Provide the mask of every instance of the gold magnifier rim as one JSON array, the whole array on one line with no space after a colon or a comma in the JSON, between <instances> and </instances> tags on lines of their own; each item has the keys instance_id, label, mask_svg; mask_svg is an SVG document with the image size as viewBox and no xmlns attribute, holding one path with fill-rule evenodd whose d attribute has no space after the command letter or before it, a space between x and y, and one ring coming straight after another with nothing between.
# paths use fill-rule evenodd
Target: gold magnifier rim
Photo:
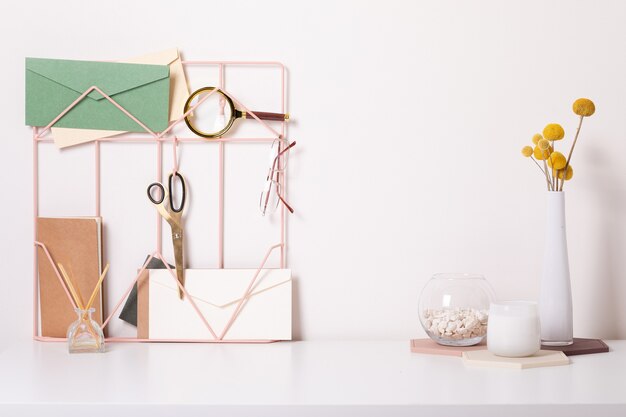
<instances>
[{"instance_id":1,"label":"gold magnifier rim","mask_svg":"<svg viewBox=\"0 0 626 417\"><path fill-rule=\"evenodd\" d=\"M229 121L223 129L217 132L211 133L204 132L195 127L189 119L189 115L185 116L184 120L189 129L195 134L203 138L212 139L219 138L230 129L233 124L236 117L234 104L231 98L221 90L215 87L202 87L191 94L187 100L184 107L184 113L187 113L190 107L191 101L201 93L216 90L215 94L220 94L226 101L231 111Z\"/></svg>"}]
</instances>

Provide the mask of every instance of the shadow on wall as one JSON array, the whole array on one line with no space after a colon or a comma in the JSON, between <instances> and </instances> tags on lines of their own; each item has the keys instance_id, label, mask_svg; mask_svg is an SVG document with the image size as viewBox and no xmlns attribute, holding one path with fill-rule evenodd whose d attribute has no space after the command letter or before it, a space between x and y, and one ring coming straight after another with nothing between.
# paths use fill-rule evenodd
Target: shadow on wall
<instances>
[{"instance_id":1,"label":"shadow on wall","mask_svg":"<svg viewBox=\"0 0 626 417\"><path fill-rule=\"evenodd\" d=\"M591 299L590 322L595 324L596 328L594 332L599 337L606 339L626 339L626 322L623 318L626 314L624 299L625 294L624 289L626 283L621 280L621 273L623 269L624 257L621 233L625 228L626 206L624 192L623 175L619 173L620 167L608 163L606 149L593 146L589 148L587 154L589 165L592 169L587 174L593 185L591 192L595 201L594 210L598 215L596 223L598 227L599 244L589 253L594 259L593 265L597 267L595 276L587 278L594 280L589 295Z\"/></svg>"}]
</instances>

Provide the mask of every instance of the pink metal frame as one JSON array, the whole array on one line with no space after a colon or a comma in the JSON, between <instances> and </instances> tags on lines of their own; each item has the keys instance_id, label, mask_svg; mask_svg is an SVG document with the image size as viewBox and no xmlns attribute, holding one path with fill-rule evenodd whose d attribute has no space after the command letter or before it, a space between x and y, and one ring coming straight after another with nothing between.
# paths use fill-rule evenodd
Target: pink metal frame
<instances>
[{"instance_id":1,"label":"pink metal frame","mask_svg":"<svg viewBox=\"0 0 626 417\"><path fill-rule=\"evenodd\" d=\"M227 61L183 61L183 66L219 66L219 87L230 96L237 105L249 114L268 130L272 136L266 138L262 137L237 138L229 137L207 140L197 137L182 138L166 136L177 125L207 99L212 93L206 95L186 113L168 126L166 130L160 133L153 132L139 120L117 103L97 86L93 86L88 89L44 128L33 127L33 180L34 226L33 325L33 339L39 341L63 341L67 339L40 336L38 332L38 278L37 247L41 248L50 263L72 306L76 306L46 246L37 240L36 229L36 221L39 214L38 147L41 142L52 142L51 138L45 136L52 126L92 91L98 91L113 105L142 127L149 136L127 134L99 139L94 142L95 158L95 216L100 216L100 142L130 142L157 143L157 182L162 180L162 151L164 142L171 142L174 147L174 169L177 169L176 147L181 143L215 143L219 147L218 182L218 268L224 268L224 151L227 143L271 143L277 138L284 138L286 134L286 123L282 122L280 132L268 125L224 88L224 74L226 66L262 66L277 67L281 74L281 113L285 113L286 91L285 69L284 64L277 62ZM169 267L162 254L162 218L157 214L157 227L156 250L151 254L103 323L104 329L126 298L152 258L157 258L163 261L175 281L185 294L194 309L213 338L204 340L166 339L151 339L108 337L107 342L194 342L217 343L268 343L274 340L230 340L224 338L244 307L251 294L258 277L269 257L275 250L280 249L280 268L286 268L286 216L284 206L280 212L280 235L279 242L268 249L261 263L254 273L244 293L227 324L219 335L215 332L186 290L178 281L174 270ZM286 177L281 175L282 190L286 190Z\"/></svg>"}]
</instances>

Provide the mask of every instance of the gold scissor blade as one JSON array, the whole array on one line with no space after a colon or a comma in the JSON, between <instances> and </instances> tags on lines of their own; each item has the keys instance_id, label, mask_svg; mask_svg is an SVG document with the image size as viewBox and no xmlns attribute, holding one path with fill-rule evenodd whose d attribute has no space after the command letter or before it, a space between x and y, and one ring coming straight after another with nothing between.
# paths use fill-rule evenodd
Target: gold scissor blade
<instances>
[{"instance_id":1,"label":"gold scissor blade","mask_svg":"<svg viewBox=\"0 0 626 417\"><path fill-rule=\"evenodd\" d=\"M184 261L183 238L183 231L182 227L178 227L172 226L172 238L174 253L176 271L177 279L180 283L183 287L185 283L184 272ZM181 300L184 298L184 294L183 290L179 286L179 296Z\"/></svg>"}]
</instances>

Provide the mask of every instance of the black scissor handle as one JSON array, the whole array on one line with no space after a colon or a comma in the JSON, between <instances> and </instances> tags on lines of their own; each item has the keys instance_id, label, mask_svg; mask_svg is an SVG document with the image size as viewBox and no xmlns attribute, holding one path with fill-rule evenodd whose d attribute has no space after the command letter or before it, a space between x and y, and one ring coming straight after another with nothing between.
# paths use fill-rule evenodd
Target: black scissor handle
<instances>
[{"instance_id":1,"label":"black scissor handle","mask_svg":"<svg viewBox=\"0 0 626 417\"><path fill-rule=\"evenodd\" d=\"M153 182L155 183L150 184L147 189L147 193L148 197L153 204L162 204L165 198L165 192L164 188L162 184L158 182ZM152 194L153 188L154 187L155 187L159 189L160 193L160 197L158 200L154 198Z\"/></svg>"},{"instance_id":2,"label":"black scissor handle","mask_svg":"<svg viewBox=\"0 0 626 417\"><path fill-rule=\"evenodd\" d=\"M186 186L185 181L182 175L178 172L169 174L168 186L170 193L169 199L170 207L171 211L177 213L181 212L184 209L186 196ZM182 190L182 194L180 204L178 208L174 208L173 189L173 178L175 175L181 182Z\"/></svg>"}]
</instances>

